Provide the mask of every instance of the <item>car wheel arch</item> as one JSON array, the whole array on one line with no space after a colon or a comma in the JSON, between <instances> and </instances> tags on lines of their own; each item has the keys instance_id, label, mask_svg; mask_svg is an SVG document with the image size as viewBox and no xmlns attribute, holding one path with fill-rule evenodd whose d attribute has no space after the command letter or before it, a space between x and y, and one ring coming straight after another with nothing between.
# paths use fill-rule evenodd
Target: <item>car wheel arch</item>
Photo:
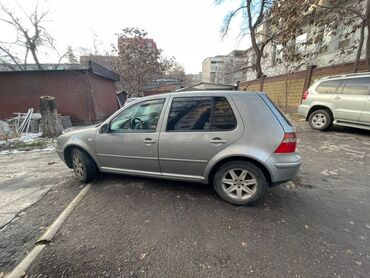
<instances>
[{"instance_id":1,"label":"car wheel arch","mask_svg":"<svg viewBox=\"0 0 370 278\"><path fill-rule=\"evenodd\" d=\"M222 159L218 161L213 165L211 169L207 175L207 179L208 183L212 183L215 175L217 171L220 167L226 163L233 161L244 161L253 163L255 165L262 170L269 185L271 186L272 182L272 176L270 172L266 166L260 161L254 158L248 156L244 156L236 155L234 156L230 156Z\"/></svg>"},{"instance_id":2,"label":"car wheel arch","mask_svg":"<svg viewBox=\"0 0 370 278\"><path fill-rule=\"evenodd\" d=\"M69 168L73 168L72 163L71 155L72 151L72 149L76 148L82 151L88 155L96 165L97 167L98 165L98 164L96 160L92 154L84 148L79 145L72 144L67 146L66 146L63 151L64 160L66 164Z\"/></svg>"},{"instance_id":3,"label":"car wheel arch","mask_svg":"<svg viewBox=\"0 0 370 278\"><path fill-rule=\"evenodd\" d=\"M322 105L313 105L310 109L308 113L307 112L306 121L308 121L309 117L314 111L321 110L327 110L331 116L332 118L333 119L334 119L333 114L333 113L330 107Z\"/></svg>"}]
</instances>

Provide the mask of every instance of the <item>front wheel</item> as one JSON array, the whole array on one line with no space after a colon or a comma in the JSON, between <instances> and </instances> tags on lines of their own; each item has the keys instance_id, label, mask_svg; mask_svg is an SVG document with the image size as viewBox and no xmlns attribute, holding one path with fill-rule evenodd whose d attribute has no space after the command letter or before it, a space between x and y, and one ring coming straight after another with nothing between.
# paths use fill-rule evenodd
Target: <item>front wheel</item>
<instances>
[{"instance_id":1,"label":"front wheel","mask_svg":"<svg viewBox=\"0 0 370 278\"><path fill-rule=\"evenodd\" d=\"M96 165L92 158L83 151L77 148L73 148L71 152L72 164L75 174L80 181L86 183L90 182L91 181L96 177L97 169Z\"/></svg>"},{"instance_id":2,"label":"front wheel","mask_svg":"<svg viewBox=\"0 0 370 278\"><path fill-rule=\"evenodd\" d=\"M311 128L322 131L329 129L332 125L333 120L331 115L330 114L327 110L316 110L310 114L308 121Z\"/></svg>"},{"instance_id":3,"label":"front wheel","mask_svg":"<svg viewBox=\"0 0 370 278\"><path fill-rule=\"evenodd\" d=\"M217 193L223 200L236 205L248 205L260 199L264 194L268 187L268 184L264 175L260 168L252 163L244 161L236 161L227 163L221 166L217 171L213 181L214 187Z\"/></svg>"}]
</instances>

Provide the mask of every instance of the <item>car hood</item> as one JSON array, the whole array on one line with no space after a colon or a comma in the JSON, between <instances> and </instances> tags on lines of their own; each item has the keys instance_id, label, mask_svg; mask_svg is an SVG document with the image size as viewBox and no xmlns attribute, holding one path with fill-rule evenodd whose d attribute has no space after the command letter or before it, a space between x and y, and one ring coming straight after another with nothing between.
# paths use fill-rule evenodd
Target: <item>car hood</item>
<instances>
[{"instance_id":1,"label":"car hood","mask_svg":"<svg viewBox=\"0 0 370 278\"><path fill-rule=\"evenodd\" d=\"M87 127L80 128L73 130L69 131L65 133L64 133L57 138L57 148L59 149L63 149L63 146L68 142L73 141L77 141L81 140L84 141L88 138L94 137L97 129L99 128L95 126L89 126Z\"/></svg>"}]
</instances>

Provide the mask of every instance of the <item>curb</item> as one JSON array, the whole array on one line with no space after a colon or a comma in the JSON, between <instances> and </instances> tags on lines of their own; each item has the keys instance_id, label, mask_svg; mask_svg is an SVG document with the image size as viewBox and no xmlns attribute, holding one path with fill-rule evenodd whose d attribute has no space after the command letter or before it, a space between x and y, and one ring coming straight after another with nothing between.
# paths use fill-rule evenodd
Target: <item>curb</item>
<instances>
[{"instance_id":1,"label":"curb","mask_svg":"<svg viewBox=\"0 0 370 278\"><path fill-rule=\"evenodd\" d=\"M51 242L52 239L61 226L64 222L69 216L72 212L76 206L91 188L91 184L87 184L71 202L63 211L57 218L48 228L44 233L36 242L36 244L43 244Z\"/></svg>"},{"instance_id":2,"label":"curb","mask_svg":"<svg viewBox=\"0 0 370 278\"><path fill-rule=\"evenodd\" d=\"M78 204L91 188L92 184L87 184L69 204L57 218L48 228L40 238L36 241L36 245L33 248L27 255L5 278L17 278L24 277L26 274L28 269L32 263L43 250L51 241L57 232L65 221L70 215Z\"/></svg>"}]
</instances>

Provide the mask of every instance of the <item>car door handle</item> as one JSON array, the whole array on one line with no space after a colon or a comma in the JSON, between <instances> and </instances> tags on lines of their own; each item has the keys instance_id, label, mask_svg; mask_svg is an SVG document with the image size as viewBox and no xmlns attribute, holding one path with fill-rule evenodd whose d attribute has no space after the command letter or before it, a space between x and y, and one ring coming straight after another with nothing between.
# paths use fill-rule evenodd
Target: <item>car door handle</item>
<instances>
[{"instance_id":1,"label":"car door handle","mask_svg":"<svg viewBox=\"0 0 370 278\"><path fill-rule=\"evenodd\" d=\"M150 145L151 144L155 144L156 142L156 141L150 138L145 138L143 141L143 143Z\"/></svg>"},{"instance_id":2,"label":"car door handle","mask_svg":"<svg viewBox=\"0 0 370 278\"><path fill-rule=\"evenodd\" d=\"M341 97L338 96L333 99L335 100L341 100Z\"/></svg>"},{"instance_id":3,"label":"car door handle","mask_svg":"<svg viewBox=\"0 0 370 278\"><path fill-rule=\"evenodd\" d=\"M215 144L223 144L227 142L227 141L222 139L218 137L216 137L212 139L211 138L210 143Z\"/></svg>"}]
</instances>

